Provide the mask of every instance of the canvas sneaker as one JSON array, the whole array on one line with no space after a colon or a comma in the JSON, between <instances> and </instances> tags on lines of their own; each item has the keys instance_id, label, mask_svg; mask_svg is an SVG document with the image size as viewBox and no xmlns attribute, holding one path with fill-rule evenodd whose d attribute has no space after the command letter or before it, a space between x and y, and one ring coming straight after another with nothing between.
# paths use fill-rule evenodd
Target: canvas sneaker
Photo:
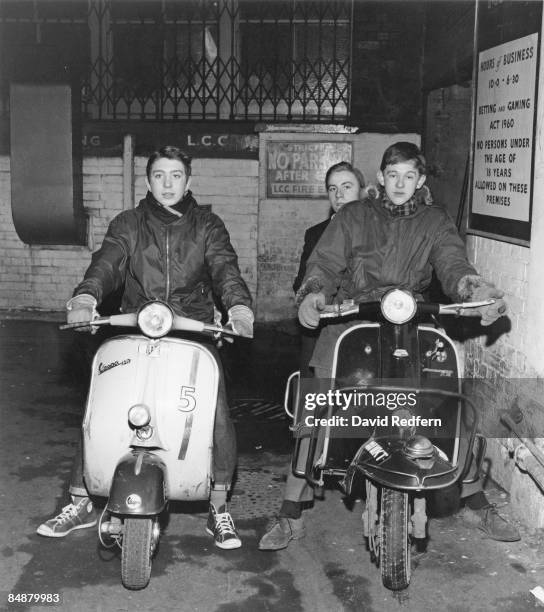
<instances>
[{"instance_id":1,"label":"canvas sneaker","mask_svg":"<svg viewBox=\"0 0 544 612\"><path fill-rule=\"evenodd\" d=\"M224 506L221 507L222 512L217 512L213 504L210 505L206 529L207 533L213 536L215 541L215 545L222 549L235 549L241 547L242 543L237 533L230 513L226 511Z\"/></svg>"},{"instance_id":2,"label":"canvas sneaker","mask_svg":"<svg viewBox=\"0 0 544 612\"><path fill-rule=\"evenodd\" d=\"M95 526L97 522L97 515L92 503L89 498L84 498L76 504L72 503L65 506L59 514L43 523L37 529L37 534L48 537L64 537L74 530L88 528Z\"/></svg>"}]
</instances>

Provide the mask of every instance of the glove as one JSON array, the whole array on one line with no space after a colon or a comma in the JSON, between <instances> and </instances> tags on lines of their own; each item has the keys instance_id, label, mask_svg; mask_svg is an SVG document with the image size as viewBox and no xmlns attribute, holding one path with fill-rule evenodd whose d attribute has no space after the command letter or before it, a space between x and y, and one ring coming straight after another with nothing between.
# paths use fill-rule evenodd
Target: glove
<instances>
[{"instance_id":1,"label":"glove","mask_svg":"<svg viewBox=\"0 0 544 612\"><path fill-rule=\"evenodd\" d=\"M324 307L326 302L325 295L321 292L316 293L309 293L305 296L298 309L298 317L300 322L304 327L311 328L317 328L320 321L319 313Z\"/></svg>"},{"instance_id":2,"label":"glove","mask_svg":"<svg viewBox=\"0 0 544 612\"><path fill-rule=\"evenodd\" d=\"M460 279L459 286L461 287L460 294L463 300L476 302L491 299L496 300L493 304L477 308L467 309L462 309L460 313L463 316L481 316L481 326L488 326L493 323L507 312L507 305L503 298L504 292L482 278L478 276L467 276Z\"/></svg>"},{"instance_id":3,"label":"glove","mask_svg":"<svg viewBox=\"0 0 544 612\"><path fill-rule=\"evenodd\" d=\"M230 308L228 312L229 317L228 322L236 333L240 336L248 338L253 338L253 331L254 315L250 308L244 305L237 305Z\"/></svg>"},{"instance_id":4,"label":"glove","mask_svg":"<svg viewBox=\"0 0 544 612\"><path fill-rule=\"evenodd\" d=\"M90 321L97 317L96 307L97 303L96 299L92 296L88 294L82 294L74 297L69 300L66 305L67 317L67 323L74 323ZM74 328L79 332L84 331L94 333L97 331L97 327L87 326Z\"/></svg>"}]
</instances>

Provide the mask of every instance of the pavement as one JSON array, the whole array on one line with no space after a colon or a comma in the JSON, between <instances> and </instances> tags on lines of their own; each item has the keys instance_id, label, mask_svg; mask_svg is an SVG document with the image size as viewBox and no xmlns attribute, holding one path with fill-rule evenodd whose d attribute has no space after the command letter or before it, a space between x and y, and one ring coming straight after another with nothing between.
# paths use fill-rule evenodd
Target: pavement
<instances>
[{"instance_id":1,"label":"pavement","mask_svg":"<svg viewBox=\"0 0 544 612\"><path fill-rule=\"evenodd\" d=\"M488 496L522 529L522 542L499 543L485 537L462 512L430 518L429 537L425 551L413 549L412 582L407 590L395 594L383 588L378 570L371 562L362 535L361 521L362 501L345 499L332 482L306 515L307 536L282 551L267 554L256 547L270 517L279 509L291 445L287 419L282 414L283 385L288 374L296 368L299 342L293 321L257 326L254 342L240 341L227 348L226 366L231 408L238 435L239 457L237 476L231 499L231 510L243 541L241 550L220 551L205 533L206 508L201 505L173 504L154 560L150 585L143 591L129 592L120 585L120 553L100 547L94 528L53 540L36 535L35 528L66 503L66 485L84 406L89 360L100 337L59 331L57 313L0 313L0 521L0 610L40 610L42 606L7 601L23 594L56 594L61 601L48 607L68 612L152 611L212 612L409 611L443 610L448 612L502 610L516 612L538 609L538 600L529 591L544 584L544 534L523 528L511 513L507 494L488 481Z\"/></svg>"}]
</instances>

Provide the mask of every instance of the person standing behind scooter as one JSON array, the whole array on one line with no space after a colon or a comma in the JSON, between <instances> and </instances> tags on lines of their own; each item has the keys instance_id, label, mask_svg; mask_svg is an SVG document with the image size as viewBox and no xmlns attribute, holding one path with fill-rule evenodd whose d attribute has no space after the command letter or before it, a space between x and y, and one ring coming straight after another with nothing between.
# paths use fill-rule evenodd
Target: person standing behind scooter
<instances>
[{"instance_id":1,"label":"person standing behind scooter","mask_svg":"<svg viewBox=\"0 0 544 612\"><path fill-rule=\"evenodd\" d=\"M348 162L342 161L330 167L327 171L325 178L325 184L331 209L331 215L325 220L307 229L304 236L304 243L297 275L293 283L293 290L296 294L300 287L305 276L307 260L333 217L343 205L349 202L361 199L362 190L365 186L365 181L361 171ZM309 362L319 333L318 329L309 329L301 326L300 374L302 378L312 376L309 367Z\"/></svg>"},{"instance_id":2,"label":"person standing behind scooter","mask_svg":"<svg viewBox=\"0 0 544 612\"><path fill-rule=\"evenodd\" d=\"M91 321L96 315L96 308L109 294L123 287L121 307L122 312L133 312L150 300L161 299L169 303L177 314L206 322L214 321L213 293L219 297L229 316L229 323L240 336L253 337L253 318L251 295L240 273L235 252L224 224L218 216L199 207L189 188L191 175L191 158L177 147L165 146L151 155L147 163L146 174L147 195L135 209L123 212L112 220L100 249L93 254L91 264L66 307L68 323ZM236 443L234 427L229 416L223 376L221 371L214 429L213 469L214 473L206 531L214 537L215 545L223 549L233 549L242 546L226 502L236 463ZM81 445L73 463L69 492L73 500L61 512L38 527L37 534L49 537L64 537L73 530L95 526L98 518L83 481ZM77 329L91 331L88 327Z\"/></svg>"},{"instance_id":3,"label":"person standing behind scooter","mask_svg":"<svg viewBox=\"0 0 544 612\"><path fill-rule=\"evenodd\" d=\"M481 325L490 325L507 311L503 292L481 277L467 259L465 247L453 222L442 208L433 204L429 191L424 185L426 178L426 161L418 147L410 142L397 142L385 150L377 177L380 187L362 202L345 205L330 223L308 260L306 275L297 295L299 304L298 317L303 326L314 330L320 323L320 312L327 303L352 299L356 302L379 300L389 289L401 287L419 296L430 285L433 268L445 293L455 301L478 301L494 298L494 304L461 314L481 316ZM293 476L285 494L277 520L259 541L259 550L277 550L287 547L290 541L305 536L301 506L307 499L308 485L306 479ZM481 480L474 484L460 492L466 506L477 514L478 527L491 538L502 541L520 540L519 532L488 501L483 491ZM316 378L330 379L336 341L345 330L354 323L341 323L325 326L318 339L310 364L314 369ZM298 464L304 467L308 450L308 439L303 439Z\"/></svg>"}]
</instances>

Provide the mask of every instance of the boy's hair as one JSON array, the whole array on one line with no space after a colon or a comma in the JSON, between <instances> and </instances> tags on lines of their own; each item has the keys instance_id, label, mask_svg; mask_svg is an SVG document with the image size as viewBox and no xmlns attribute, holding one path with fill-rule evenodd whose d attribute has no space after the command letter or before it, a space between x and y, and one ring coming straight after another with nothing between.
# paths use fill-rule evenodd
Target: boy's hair
<instances>
[{"instance_id":1,"label":"boy's hair","mask_svg":"<svg viewBox=\"0 0 544 612\"><path fill-rule=\"evenodd\" d=\"M393 165L399 163L414 162L414 165L421 175L426 175L426 160L418 146L410 142L401 141L389 146L385 151L382 158L380 169L382 171L389 165Z\"/></svg>"},{"instance_id":2,"label":"boy's hair","mask_svg":"<svg viewBox=\"0 0 544 612\"><path fill-rule=\"evenodd\" d=\"M192 158L179 148L174 146L165 146L151 154L146 165L146 175L149 181L152 166L158 159L163 158L171 159L180 161L183 164L187 178L191 177L191 166Z\"/></svg>"},{"instance_id":3,"label":"boy's hair","mask_svg":"<svg viewBox=\"0 0 544 612\"><path fill-rule=\"evenodd\" d=\"M357 168L356 168L350 163L346 161L342 161L335 164L328 169L326 173L325 180L325 184L328 189L329 179L331 175L337 172L344 171L348 171L355 175L359 183L361 189L365 187L365 179L363 173Z\"/></svg>"}]
</instances>

